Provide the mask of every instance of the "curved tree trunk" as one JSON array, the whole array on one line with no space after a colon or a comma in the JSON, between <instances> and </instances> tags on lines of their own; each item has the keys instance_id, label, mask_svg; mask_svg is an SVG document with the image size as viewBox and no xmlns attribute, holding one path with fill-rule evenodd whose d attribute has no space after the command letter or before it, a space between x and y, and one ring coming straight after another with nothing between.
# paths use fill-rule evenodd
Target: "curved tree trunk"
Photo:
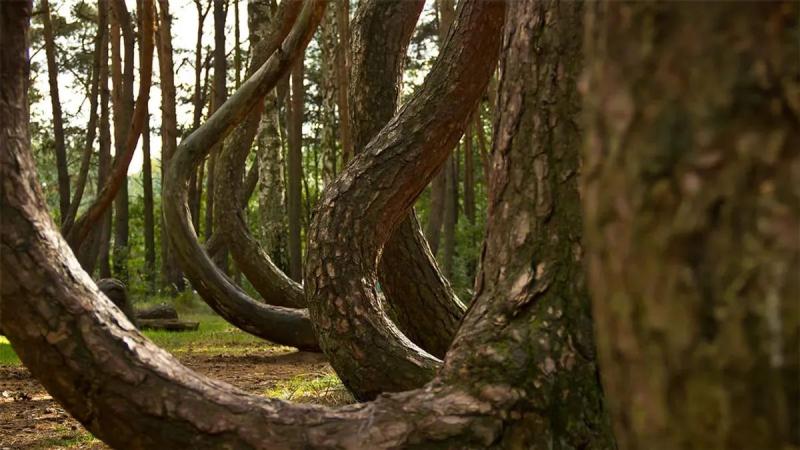
<instances>
[{"instance_id":1,"label":"curved tree trunk","mask_svg":"<svg viewBox=\"0 0 800 450\"><path fill-rule=\"evenodd\" d=\"M76 265L50 220L36 182L27 136L25 48L24 29L30 9L20 14L20 3L0 3L3 33L13 32L14 71L2 71L2 88L0 114L12 116L5 122L15 137L0 158L4 179L2 195L2 266L21 270L2 270L2 319L12 314L16 320L1 323L16 351L35 376L89 430L114 447L134 448L384 449L395 448L538 448L601 449L614 448L603 415L594 363L574 346L592 335L573 325L587 313L587 297L580 293L582 263L573 251L580 238L580 222L576 184L577 140L557 140L558 146L534 147L556 133L552 128L539 127L536 135L510 141L497 152L494 186L511 183L518 189L494 189L500 194L492 198L487 242L481 287L440 376L424 389L381 397L377 401L335 409L288 403L250 395L192 372L140 335ZM556 27L533 28L553 6L531 7L544 2L512 2L508 18L514 22L505 41L525 51L525 63L534 55L525 44ZM541 191L529 178L530 170L545 155L571 162L572 183L563 183L556 175L539 179L553 190ZM542 110L529 103L515 119L503 121L500 135L513 137L518 134L517 122L531 123ZM574 239L543 239L532 233L520 233L519 215L501 213L511 209L527 217L542 236L569 235ZM556 208L546 218L537 213L536 205L569 196L568 208ZM504 74L532 73L532 66L507 59ZM521 99L517 90L500 102L500 110ZM534 86L514 83L519 87L536 97ZM575 136L575 127L559 127L568 136ZM567 115L565 124L575 110L553 112ZM574 89L574 72L566 82ZM436 157L444 162L446 151ZM516 232L517 240L506 238Z\"/></svg>"},{"instance_id":2,"label":"curved tree trunk","mask_svg":"<svg viewBox=\"0 0 800 450\"><path fill-rule=\"evenodd\" d=\"M242 208L242 178L247 157L256 134L264 108L264 103L272 99L264 99L233 132L227 144L218 155L216 176L218 183L216 195L218 212L215 225L222 241L226 244L238 266L267 304L298 308L306 305L302 288L298 283L290 279L279 269L249 232ZM283 2L280 10L276 12L275 20L270 27L268 5L264 3L252 5L249 9L250 42L253 50L248 75L252 75L279 46L300 11L303 2L293 0ZM270 323L264 323L265 328L271 327Z\"/></svg>"},{"instance_id":3,"label":"curved tree trunk","mask_svg":"<svg viewBox=\"0 0 800 450\"><path fill-rule=\"evenodd\" d=\"M459 8L454 26L435 65L417 93L350 164L337 180L325 192L310 230L305 285L309 310L321 347L344 384L360 399L370 399L382 392L399 391L419 387L432 378L440 361L408 340L387 317L376 291L378 254L393 231L407 214L410 206L432 178L457 143L491 75L497 60L505 5L501 2L463 2Z\"/></svg>"},{"instance_id":4,"label":"curved tree trunk","mask_svg":"<svg viewBox=\"0 0 800 450\"><path fill-rule=\"evenodd\" d=\"M588 91L595 93L589 104L584 207L586 212L589 267L604 383L621 449L771 449L800 447L800 387L800 276L800 218L797 176L800 163L800 109L797 94L800 65L797 55L798 3L789 2L727 4L718 2L650 5L614 2L593 7L587 43L590 73Z\"/></svg>"},{"instance_id":5,"label":"curved tree trunk","mask_svg":"<svg viewBox=\"0 0 800 450\"><path fill-rule=\"evenodd\" d=\"M124 145L118 146L122 151L117 155L114 167L97 197L84 214L77 219L66 237L71 246L74 250L78 250L93 227L99 222L114 199L127 178L127 169L130 163L143 127L151 83L153 45L153 5L152 0L143 0L142 22L143 26L142 39L142 52L145 56L141 64L139 90L129 129L125 137ZM123 0L111 0L117 15L125 16L126 11ZM122 17L121 21L123 26L131 26L124 21L128 20Z\"/></svg>"},{"instance_id":6,"label":"curved tree trunk","mask_svg":"<svg viewBox=\"0 0 800 450\"><path fill-rule=\"evenodd\" d=\"M162 195L166 228L173 248L187 276L195 288L210 306L231 323L245 331L274 342L304 349L318 349L316 339L305 311L271 306L255 301L238 288L215 266L198 242L188 210L187 185L191 174L207 154L211 146L220 141L262 101L265 96L287 73L309 41L320 20L326 3L319 0L309 0L300 14L292 30L283 42L280 51L276 51L259 70L240 87L231 98L214 113L205 124L196 130L181 143L170 164Z\"/></svg>"},{"instance_id":7,"label":"curved tree trunk","mask_svg":"<svg viewBox=\"0 0 800 450\"><path fill-rule=\"evenodd\" d=\"M360 3L352 24L351 51L352 56L350 101L351 121L354 148L357 152L366 147L369 142L394 115L398 101L407 46L424 3L423 1L395 1L371 0ZM380 260L379 279L393 318L402 332L415 343L435 356L443 357L458 327L465 308L455 296L449 284L439 272L434 258L425 240L413 210L409 217L401 223L385 246Z\"/></svg>"}]
</instances>

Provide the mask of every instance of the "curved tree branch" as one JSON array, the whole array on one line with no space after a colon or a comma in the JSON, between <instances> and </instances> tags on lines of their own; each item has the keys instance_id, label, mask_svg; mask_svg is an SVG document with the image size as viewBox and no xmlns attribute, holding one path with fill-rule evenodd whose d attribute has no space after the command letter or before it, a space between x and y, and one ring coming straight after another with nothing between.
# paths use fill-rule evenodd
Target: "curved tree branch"
<instances>
[{"instance_id":1,"label":"curved tree branch","mask_svg":"<svg viewBox=\"0 0 800 450\"><path fill-rule=\"evenodd\" d=\"M154 50L154 13L153 0L145 0L141 3L143 8L142 15L142 52L143 58L140 69L140 83L133 115L124 146L124 153L117 156L115 165L104 186L86 212L76 220L67 234L66 238L72 248L77 251L92 229L103 216L118 192L126 178L128 167L131 161L144 125L151 84L153 54ZM124 30L131 26L121 21Z\"/></svg>"},{"instance_id":2,"label":"curved tree branch","mask_svg":"<svg viewBox=\"0 0 800 450\"><path fill-rule=\"evenodd\" d=\"M236 195L242 191L242 180L247 156L258 129L259 122L264 109L262 100L231 135L230 141L217 157L215 179L217 179L215 196L216 202L215 227L227 246L238 267L262 297L267 304L290 307L304 307L306 302L301 285L288 277L274 263L249 232L241 205L241 199ZM269 29L265 10L261 16L251 17L251 43L254 47L248 72L253 73L280 44L280 37L285 36L291 23L281 17L285 14L296 15L299 11L299 0L281 2L281 6L288 4L289 8L282 8L276 14L274 23L276 30L262 38L257 30L259 26ZM269 322L262 325L270 328ZM269 5L258 5L263 8Z\"/></svg>"},{"instance_id":3,"label":"curved tree branch","mask_svg":"<svg viewBox=\"0 0 800 450\"><path fill-rule=\"evenodd\" d=\"M393 1L372 0L360 2L352 24L351 47L352 61L350 81L350 118L355 152L365 148L369 142L394 115L398 101L407 46L424 3L423 1ZM437 357L443 357L455 334L466 307L458 300L448 282L439 271L435 260L422 233L413 209L410 215L400 224L384 247L380 260L378 275L392 318L403 333L413 342Z\"/></svg>"},{"instance_id":4,"label":"curved tree branch","mask_svg":"<svg viewBox=\"0 0 800 450\"><path fill-rule=\"evenodd\" d=\"M309 311L318 336L320 345L344 384L360 399L369 399L384 391L400 391L418 387L433 377L440 361L411 342L386 315L376 290L378 261L382 248L427 184L444 162L460 138L497 63L505 3L489 1L475 3L463 2L459 7L456 20L440 55L421 88L326 190L310 228L305 282Z\"/></svg>"},{"instance_id":5,"label":"curved tree branch","mask_svg":"<svg viewBox=\"0 0 800 450\"><path fill-rule=\"evenodd\" d=\"M214 264L200 245L193 227L188 207L188 181L192 171L207 154L212 146L223 139L260 104L264 97L288 71L309 42L320 20L326 4L324 0L308 0L293 27L281 46L208 120L181 143L171 161L163 190L164 218L171 244L187 277L206 302L225 319L245 331L273 342L310 350L319 348L306 311L267 305L253 300L231 282ZM263 324L270 324L269 329ZM286 20L292 19L287 15Z\"/></svg>"}]
</instances>

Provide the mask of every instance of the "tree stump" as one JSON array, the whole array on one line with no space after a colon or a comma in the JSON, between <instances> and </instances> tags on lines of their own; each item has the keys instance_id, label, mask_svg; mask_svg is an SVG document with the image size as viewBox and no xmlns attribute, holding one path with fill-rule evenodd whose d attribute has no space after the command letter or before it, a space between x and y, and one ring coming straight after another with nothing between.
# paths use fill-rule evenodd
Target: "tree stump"
<instances>
[{"instance_id":1,"label":"tree stump","mask_svg":"<svg viewBox=\"0 0 800 450\"><path fill-rule=\"evenodd\" d=\"M134 325L137 325L136 317L131 303L127 295L126 285L118 279L110 278L105 278L97 281L96 283L99 289L119 308Z\"/></svg>"}]
</instances>

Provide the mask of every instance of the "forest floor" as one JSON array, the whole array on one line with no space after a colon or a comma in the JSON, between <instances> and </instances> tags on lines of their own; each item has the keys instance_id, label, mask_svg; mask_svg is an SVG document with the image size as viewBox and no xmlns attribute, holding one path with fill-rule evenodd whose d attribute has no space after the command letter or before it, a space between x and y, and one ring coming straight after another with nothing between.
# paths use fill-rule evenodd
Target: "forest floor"
<instances>
[{"instance_id":1,"label":"forest floor","mask_svg":"<svg viewBox=\"0 0 800 450\"><path fill-rule=\"evenodd\" d=\"M210 312L186 315L181 318L201 322L200 331L179 333L144 331L150 339L173 354L187 367L213 378L227 382L250 393L299 402L329 405L344 405L354 401L321 354L300 352L288 347L277 346L241 332ZM109 448L91 435L57 403L19 361L5 338L0 335L0 449L104 449Z\"/></svg>"}]
</instances>

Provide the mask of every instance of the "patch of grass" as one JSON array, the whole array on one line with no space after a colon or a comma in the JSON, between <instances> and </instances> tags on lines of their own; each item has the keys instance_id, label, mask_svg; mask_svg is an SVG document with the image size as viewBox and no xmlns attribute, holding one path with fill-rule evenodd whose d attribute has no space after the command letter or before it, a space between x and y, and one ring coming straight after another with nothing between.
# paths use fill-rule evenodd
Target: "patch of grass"
<instances>
[{"instance_id":1,"label":"patch of grass","mask_svg":"<svg viewBox=\"0 0 800 450\"><path fill-rule=\"evenodd\" d=\"M314 374L307 374L296 376L289 380L279 382L273 387L265 392L265 396L301 403L312 403L332 406L352 404L355 400L335 373L325 372Z\"/></svg>"},{"instance_id":2,"label":"patch of grass","mask_svg":"<svg viewBox=\"0 0 800 450\"><path fill-rule=\"evenodd\" d=\"M0 366L15 366L20 365L20 361L16 354L13 350L9 342L5 336L0 336Z\"/></svg>"},{"instance_id":3,"label":"patch of grass","mask_svg":"<svg viewBox=\"0 0 800 450\"><path fill-rule=\"evenodd\" d=\"M37 449L70 448L81 447L85 444L101 442L91 434L79 426L78 430L72 430L60 424L57 431L60 435L57 437L44 439L32 446Z\"/></svg>"},{"instance_id":4,"label":"patch of grass","mask_svg":"<svg viewBox=\"0 0 800 450\"><path fill-rule=\"evenodd\" d=\"M240 355L256 351L275 351L285 349L243 332L231 325L219 316L211 312L180 313L181 320L194 321L201 323L197 331L177 332L146 330L142 333L160 347L176 355L188 353ZM0 335L0 365L13 366L20 365L20 361L6 338Z\"/></svg>"}]
</instances>

